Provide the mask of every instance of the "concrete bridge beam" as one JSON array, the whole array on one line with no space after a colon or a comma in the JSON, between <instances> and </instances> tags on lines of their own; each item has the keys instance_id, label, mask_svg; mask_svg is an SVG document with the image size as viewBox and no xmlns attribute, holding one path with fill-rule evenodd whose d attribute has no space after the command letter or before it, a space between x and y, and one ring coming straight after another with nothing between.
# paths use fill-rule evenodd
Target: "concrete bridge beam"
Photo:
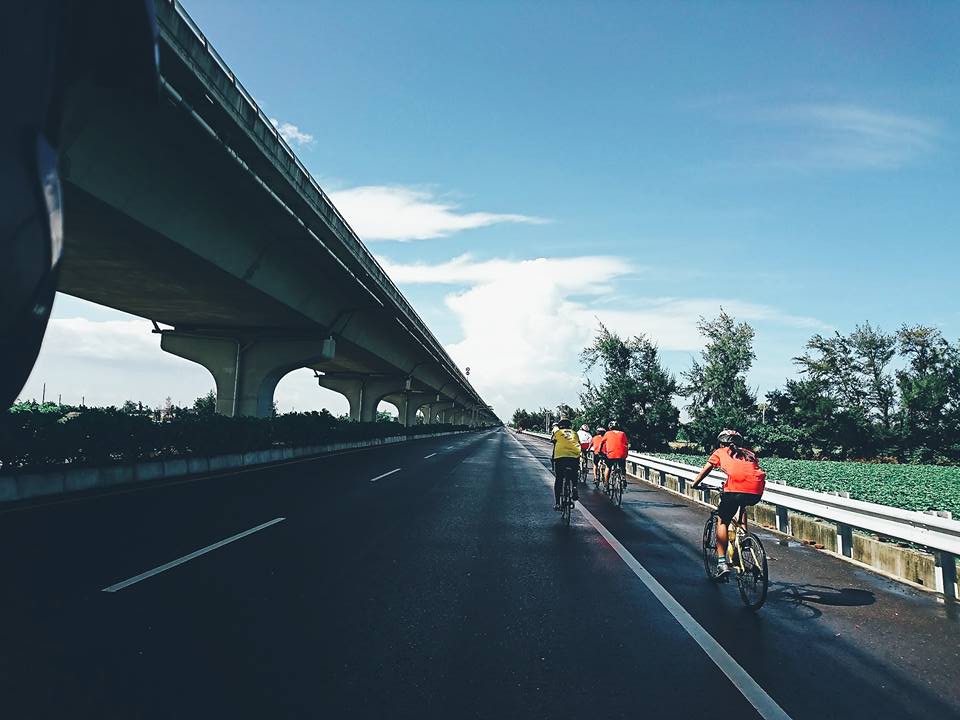
<instances>
[{"instance_id":1,"label":"concrete bridge beam","mask_svg":"<svg viewBox=\"0 0 960 720\"><path fill-rule=\"evenodd\" d=\"M200 364L210 371L215 381L217 397L217 413L229 416L244 416L267 417L272 414L274 391L280 380L291 371L309 364L334 359L335 343L332 339L307 339L260 336L231 337L170 331L164 331L161 336L161 348L165 351Z\"/></svg>"}]
</instances>

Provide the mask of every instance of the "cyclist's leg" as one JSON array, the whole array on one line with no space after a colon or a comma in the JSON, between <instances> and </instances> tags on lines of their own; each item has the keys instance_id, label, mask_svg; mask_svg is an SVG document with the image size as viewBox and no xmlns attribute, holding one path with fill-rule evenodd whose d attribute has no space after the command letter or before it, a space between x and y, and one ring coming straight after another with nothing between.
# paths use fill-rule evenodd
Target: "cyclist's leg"
<instances>
[{"instance_id":1,"label":"cyclist's leg","mask_svg":"<svg viewBox=\"0 0 960 720\"><path fill-rule=\"evenodd\" d=\"M565 464L563 472L569 478L572 490L572 496L573 500L579 500L578 487L578 474L579 468L578 463L578 459L574 458L570 458Z\"/></svg>"},{"instance_id":2,"label":"cyclist's leg","mask_svg":"<svg viewBox=\"0 0 960 720\"><path fill-rule=\"evenodd\" d=\"M555 458L553 461L553 466L555 477L554 489L555 497L555 510L559 508L563 477L560 465Z\"/></svg>"},{"instance_id":3,"label":"cyclist's leg","mask_svg":"<svg viewBox=\"0 0 960 720\"><path fill-rule=\"evenodd\" d=\"M728 539L728 526L730 522L737 513L740 506L739 498L737 493L723 493L717 512L718 513L716 530L717 550L718 558L726 558Z\"/></svg>"}]
</instances>

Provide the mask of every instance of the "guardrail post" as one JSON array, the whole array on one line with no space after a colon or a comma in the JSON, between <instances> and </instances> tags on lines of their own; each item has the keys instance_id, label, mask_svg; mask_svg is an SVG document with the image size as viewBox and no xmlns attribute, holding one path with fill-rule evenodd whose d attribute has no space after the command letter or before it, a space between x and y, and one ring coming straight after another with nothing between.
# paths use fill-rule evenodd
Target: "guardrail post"
<instances>
[{"instance_id":1,"label":"guardrail post","mask_svg":"<svg viewBox=\"0 0 960 720\"><path fill-rule=\"evenodd\" d=\"M946 598L952 600L957 600L957 575L956 564L957 558L953 554L943 551L934 551L935 565L935 580L937 592L943 593Z\"/></svg>"},{"instance_id":2,"label":"guardrail post","mask_svg":"<svg viewBox=\"0 0 960 720\"><path fill-rule=\"evenodd\" d=\"M777 530L785 534L792 534L790 526L789 513L788 509L785 507L777 505L776 508L776 522Z\"/></svg>"},{"instance_id":3,"label":"guardrail post","mask_svg":"<svg viewBox=\"0 0 960 720\"><path fill-rule=\"evenodd\" d=\"M685 494L685 488L686 482L685 478L681 477L682 476L677 475L678 487L678 491L681 495Z\"/></svg>"},{"instance_id":4,"label":"guardrail post","mask_svg":"<svg viewBox=\"0 0 960 720\"><path fill-rule=\"evenodd\" d=\"M841 523L837 523L836 532L837 530L836 542L837 552L847 557L852 557L853 534L851 526Z\"/></svg>"},{"instance_id":5,"label":"guardrail post","mask_svg":"<svg viewBox=\"0 0 960 720\"><path fill-rule=\"evenodd\" d=\"M658 470L658 482L659 486L664 487L666 483L666 475L664 470Z\"/></svg>"},{"instance_id":6,"label":"guardrail post","mask_svg":"<svg viewBox=\"0 0 960 720\"><path fill-rule=\"evenodd\" d=\"M705 486L701 489L702 497L702 501L706 504L711 504L710 502L711 498L710 493L710 488Z\"/></svg>"}]
</instances>

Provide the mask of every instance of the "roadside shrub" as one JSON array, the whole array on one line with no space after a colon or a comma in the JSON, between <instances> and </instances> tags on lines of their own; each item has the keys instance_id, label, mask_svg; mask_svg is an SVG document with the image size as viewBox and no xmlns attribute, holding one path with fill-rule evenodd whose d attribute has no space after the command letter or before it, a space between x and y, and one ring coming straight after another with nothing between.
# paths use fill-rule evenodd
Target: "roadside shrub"
<instances>
[{"instance_id":1,"label":"roadside shrub","mask_svg":"<svg viewBox=\"0 0 960 720\"><path fill-rule=\"evenodd\" d=\"M0 473L31 471L62 465L99 465L169 457L242 453L282 446L304 446L465 429L464 425L422 425L406 428L395 422L358 423L333 417L329 412L290 413L269 418L238 417L231 418L215 414L182 413L159 422L145 414L130 414L116 408L62 408L34 405L20 404L0 415Z\"/></svg>"}]
</instances>

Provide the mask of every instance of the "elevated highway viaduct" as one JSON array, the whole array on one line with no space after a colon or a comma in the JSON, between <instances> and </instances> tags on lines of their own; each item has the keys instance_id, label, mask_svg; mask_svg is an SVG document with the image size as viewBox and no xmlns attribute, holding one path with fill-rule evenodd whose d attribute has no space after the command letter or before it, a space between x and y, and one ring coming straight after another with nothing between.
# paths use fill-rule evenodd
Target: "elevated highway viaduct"
<instances>
[{"instance_id":1,"label":"elevated highway viaduct","mask_svg":"<svg viewBox=\"0 0 960 720\"><path fill-rule=\"evenodd\" d=\"M156 0L160 37L161 102L148 106L91 81L76 84L67 101L62 162L67 239L60 290L170 327L159 332L161 349L205 366L215 378L218 411L228 415L267 415L271 410L275 386L286 373L302 367L314 368L320 385L345 395L354 420L371 420L383 399L397 406L402 423L438 420L476 425L500 422L249 95L180 6L167 0Z\"/></svg>"}]
</instances>

